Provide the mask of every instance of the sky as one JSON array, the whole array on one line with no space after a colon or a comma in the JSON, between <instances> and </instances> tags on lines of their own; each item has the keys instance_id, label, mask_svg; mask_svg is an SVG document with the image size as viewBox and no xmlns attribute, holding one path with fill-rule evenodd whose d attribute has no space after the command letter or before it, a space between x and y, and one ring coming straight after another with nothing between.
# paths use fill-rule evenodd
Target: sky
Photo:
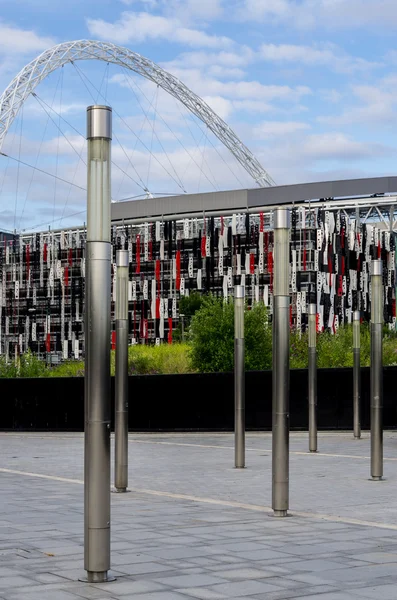
<instances>
[{"instance_id":1,"label":"sky","mask_svg":"<svg viewBox=\"0 0 397 600\"><path fill-rule=\"evenodd\" d=\"M27 63L55 44L80 39L100 40L123 46L155 62L203 99L235 132L277 184L344 178L390 175L395 173L397 109L397 3L393 0L95 0L51 0L0 0L0 94ZM112 193L114 201L143 194L147 188L152 194L193 192L256 186L254 181L209 129L163 90L136 73L98 61L80 61L55 71L36 88L37 98L28 98L7 135L2 152L61 178L57 179L0 155L0 228L19 229L50 224L55 227L84 221L85 200L84 129L85 107L94 102L108 103L114 108L113 171Z\"/></svg>"}]
</instances>

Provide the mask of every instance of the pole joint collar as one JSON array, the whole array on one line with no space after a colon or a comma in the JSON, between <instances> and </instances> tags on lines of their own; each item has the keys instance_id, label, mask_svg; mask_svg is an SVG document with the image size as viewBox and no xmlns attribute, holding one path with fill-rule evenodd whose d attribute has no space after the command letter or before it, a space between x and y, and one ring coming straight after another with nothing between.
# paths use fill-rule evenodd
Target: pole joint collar
<instances>
[{"instance_id":1,"label":"pole joint collar","mask_svg":"<svg viewBox=\"0 0 397 600\"><path fill-rule=\"evenodd\" d=\"M374 276L381 276L383 271L383 264L381 259L376 259L378 260L372 260L371 267L371 275Z\"/></svg>"},{"instance_id":2,"label":"pole joint collar","mask_svg":"<svg viewBox=\"0 0 397 600\"><path fill-rule=\"evenodd\" d=\"M101 138L112 139L112 108L108 106L96 105L87 107L87 139Z\"/></svg>"},{"instance_id":3,"label":"pole joint collar","mask_svg":"<svg viewBox=\"0 0 397 600\"><path fill-rule=\"evenodd\" d=\"M283 208L276 208L273 213L274 219L274 229L289 229L290 227L290 213L289 209Z\"/></svg>"},{"instance_id":4,"label":"pole joint collar","mask_svg":"<svg viewBox=\"0 0 397 600\"><path fill-rule=\"evenodd\" d=\"M313 303L310 303L308 307L308 314L311 315L316 315L317 313L317 305Z\"/></svg>"},{"instance_id":5,"label":"pole joint collar","mask_svg":"<svg viewBox=\"0 0 397 600\"><path fill-rule=\"evenodd\" d=\"M245 297L245 289L244 287L240 285L236 285L235 288L235 290L234 297L240 299Z\"/></svg>"},{"instance_id":6,"label":"pole joint collar","mask_svg":"<svg viewBox=\"0 0 397 600\"><path fill-rule=\"evenodd\" d=\"M128 267L129 265L129 255L128 250L118 249L116 252L116 266L119 267Z\"/></svg>"}]
</instances>

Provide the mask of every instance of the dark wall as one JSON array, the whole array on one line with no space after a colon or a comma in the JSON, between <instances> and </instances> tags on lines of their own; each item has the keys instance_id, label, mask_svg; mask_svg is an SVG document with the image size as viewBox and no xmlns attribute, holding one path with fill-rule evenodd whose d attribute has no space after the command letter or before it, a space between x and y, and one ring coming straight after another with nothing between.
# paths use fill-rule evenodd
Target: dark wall
<instances>
[{"instance_id":1,"label":"dark wall","mask_svg":"<svg viewBox=\"0 0 397 600\"><path fill-rule=\"evenodd\" d=\"M233 373L209 374L137 376L130 377L129 426L131 431L186 430L232 430L234 421ZM84 378L41 379L0 379L0 393L2 408L0 419L0 430L56 430L84 431ZM352 369L323 369L318 371L318 425L320 429L352 429ZM271 429L271 411L272 377L271 371L246 373L246 429ZM290 420L292 429L307 429L307 370L295 370L291 372ZM384 428L397 428L397 415L394 384L397 374L397 367L385 367L384 372ZM370 423L369 368L362 368L362 428L368 430Z\"/></svg>"}]
</instances>

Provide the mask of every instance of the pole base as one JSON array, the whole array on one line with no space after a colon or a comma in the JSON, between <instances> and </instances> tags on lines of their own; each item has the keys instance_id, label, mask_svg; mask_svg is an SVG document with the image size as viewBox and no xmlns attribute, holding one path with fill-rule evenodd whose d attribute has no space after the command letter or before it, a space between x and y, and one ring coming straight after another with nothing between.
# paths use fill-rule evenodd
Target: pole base
<instances>
[{"instance_id":1,"label":"pole base","mask_svg":"<svg viewBox=\"0 0 397 600\"><path fill-rule=\"evenodd\" d=\"M288 511L286 510L274 510L273 512L273 516L276 517L287 517L288 515Z\"/></svg>"},{"instance_id":2,"label":"pole base","mask_svg":"<svg viewBox=\"0 0 397 600\"><path fill-rule=\"evenodd\" d=\"M380 481L384 478L381 476L371 476L373 482L374 481Z\"/></svg>"},{"instance_id":3,"label":"pole base","mask_svg":"<svg viewBox=\"0 0 397 600\"><path fill-rule=\"evenodd\" d=\"M309 452L312 453L318 453L318 450L316 449L309 449Z\"/></svg>"},{"instance_id":4,"label":"pole base","mask_svg":"<svg viewBox=\"0 0 397 600\"><path fill-rule=\"evenodd\" d=\"M80 582L91 583L103 583L116 581L116 577L110 575L108 571L98 572L86 571L86 576L78 579Z\"/></svg>"},{"instance_id":5,"label":"pole base","mask_svg":"<svg viewBox=\"0 0 397 600\"><path fill-rule=\"evenodd\" d=\"M116 488L113 490L117 493L125 493L129 490L126 489L128 488L126 487L122 488Z\"/></svg>"},{"instance_id":6,"label":"pole base","mask_svg":"<svg viewBox=\"0 0 397 600\"><path fill-rule=\"evenodd\" d=\"M235 468L238 469L244 469L246 468L245 465L237 465L236 463Z\"/></svg>"},{"instance_id":7,"label":"pole base","mask_svg":"<svg viewBox=\"0 0 397 600\"><path fill-rule=\"evenodd\" d=\"M361 435L354 435L354 439L356 440L360 440L361 439Z\"/></svg>"}]
</instances>

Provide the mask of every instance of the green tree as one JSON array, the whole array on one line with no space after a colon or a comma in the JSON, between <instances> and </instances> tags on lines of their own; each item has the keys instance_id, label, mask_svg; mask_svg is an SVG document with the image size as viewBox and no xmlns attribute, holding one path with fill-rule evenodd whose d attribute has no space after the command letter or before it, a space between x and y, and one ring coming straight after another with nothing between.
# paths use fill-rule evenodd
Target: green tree
<instances>
[{"instance_id":1,"label":"green tree","mask_svg":"<svg viewBox=\"0 0 397 600\"><path fill-rule=\"evenodd\" d=\"M234 306L232 302L225 303L221 300L209 295L204 299L201 307L193 316L190 329L191 351L191 361L193 369L203 372L222 372L232 371L234 367ZM245 362L246 370L259 370L271 367L271 328L268 322L267 311L263 304L257 304L250 310L245 310Z\"/></svg>"}]
</instances>

